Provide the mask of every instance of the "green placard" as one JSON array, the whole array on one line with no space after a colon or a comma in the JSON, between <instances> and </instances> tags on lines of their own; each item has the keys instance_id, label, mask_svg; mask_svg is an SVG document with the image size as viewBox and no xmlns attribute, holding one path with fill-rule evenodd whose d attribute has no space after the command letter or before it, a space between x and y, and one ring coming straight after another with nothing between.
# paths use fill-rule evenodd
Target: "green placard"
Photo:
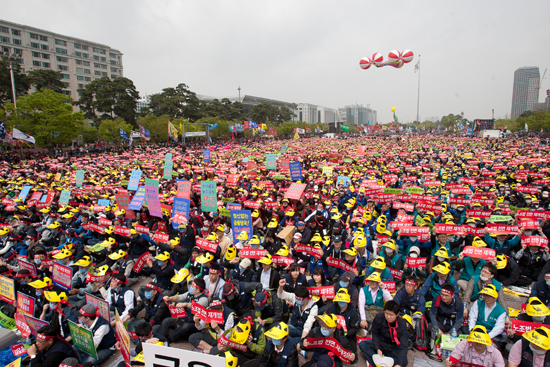
<instances>
[{"instance_id":1,"label":"green placard","mask_svg":"<svg viewBox=\"0 0 550 367\"><path fill-rule=\"evenodd\" d=\"M398 194L398 195L402 193L402 189L394 188L385 188L384 191L384 193L391 194Z\"/></svg>"},{"instance_id":2,"label":"green placard","mask_svg":"<svg viewBox=\"0 0 550 367\"><path fill-rule=\"evenodd\" d=\"M11 318L7 316L0 311L0 326L7 329L16 329L16 323L14 318Z\"/></svg>"},{"instance_id":3,"label":"green placard","mask_svg":"<svg viewBox=\"0 0 550 367\"><path fill-rule=\"evenodd\" d=\"M509 205L510 210L515 213L516 212L519 210L529 210L529 208L520 208L515 206Z\"/></svg>"},{"instance_id":4,"label":"green placard","mask_svg":"<svg viewBox=\"0 0 550 367\"><path fill-rule=\"evenodd\" d=\"M171 180L172 178L173 164L172 155L173 154L169 153L165 155L164 170L163 178L166 179Z\"/></svg>"},{"instance_id":5,"label":"green placard","mask_svg":"<svg viewBox=\"0 0 550 367\"><path fill-rule=\"evenodd\" d=\"M266 154L266 168L269 170L275 169L277 168L276 155L277 154Z\"/></svg>"},{"instance_id":6,"label":"green placard","mask_svg":"<svg viewBox=\"0 0 550 367\"><path fill-rule=\"evenodd\" d=\"M69 320L68 321L73 345L83 352L91 356L95 359L97 359L97 354L95 346L93 340L93 335L91 331L79 326L75 323Z\"/></svg>"},{"instance_id":7,"label":"green placard","mask_svg":"<svg viewBox=\"0 0 550 367\"><path fill-rule=\"evenodd\" d=\"M407 187L406 190L407 193L423 194L424 193L424 189L420 188L411 187Z\"/></svg>"},{"instance_id":8,"label":"green placard","mask_svg":"<svg viewBox=\"0 0 550 367\"><path fill-rule=\"evenodd\" d=\"M129 181L127 180L123 180L120 182L120 186L125 187L127 187L129 183Z\"/></svg>"},{"instance_id":9,"label":"green placard","mask_svg":"<svg viewBox=\"0 0 550 367\"><path fill-rule=\"evenodd\" d=\"M287 152L288 148L288 146L286 145L281 145L281 154L285 154Z\"/></svg>"},{"instance_id":10,"label":"green placard","mask_svg":"<svg viewBox=\"0 0 550 367\"><path fill-rule=\"evenodd\" d=\"M514 219L510 216L494 215L492 215L489 219L489 221L494 222L506 222L511 221Z\"/></svg>"},{"instance_id":11,"label":"green placard","mask_svg":"<svg viewBox=\"0 0 550 367\"><path fill-rule=\"evenodd\" d=\"M98 252L106 249L104 248L106 247L101 246L99 243L93 246L86 246L87 249L92 252Z\"/></svg>"},{"instance_id":12,"label":"green placard","mask_svg":"<svg viewBox=\"0 0 550 367\"><path fill-rule=\"evenodd\" d=\"M145 178L144 181L144 186L146 186L153 187L157 189L157 194L158 192L159 180L157 179L153 179Z\"/></svg>"},{"instance_id":13,"label":"green placard","mask_svg":"<svg viewBox=\"0 0 550 367\"><path fill-rule=\"evenodd\" d=\"M202 211L211 212L218 212L217 203L217 185L216 181L201 181L201 207Z\"/></svg>"},{"instance_id":14,"label":"green placard","mask_svg":"<svg viewBox=\"0 0 550 367\"><path fill-rule=\"evenodd\" d=\"M285 175L273 175L272 178L274 179L283 180L285 179Z\"/></svg>"},{"instance_id":15,"label":"green placard","mask_svg":"<svg viewBox=\"0 0 550 367\"><path fill-rule=\"evenodd\" d=\"M221 208L220 207L219 212L221 216L230 217L230 211L226 209Z\"/></svg>"},{"instance_id":16,"label":"green placard","mask_svg":"<svg viewBox=\"0 0 550 367\"><path fill-rule=\"evenodd\" d=\"M80 187L83 185L84 175L84 170L77 170L75 179L76 187Z\"/></svg>"},{"instance_id":17,"label":"green placard","mask_svg":"<svg viewBox=\"0 0 550 367\"><path fill-rule=\"evenodd\" d=\"M226 203L233 203L235 200L235 198L224 198L226 197L222 198L222 201Z\"/></svg>"},{"instance_id":18,"label":"green placard","mask_svg":"<svg viewBox=\"0 0 550 367\"><path fill-rule=\"evenodd\" d=\"M348 132L350 130L349 126L343 125L341 125L340 128L341 131Z\"/></svg>"},{"instance_id":19,"label":"green placard","mask_svg":"<svg viewBox=\"0 0 550 367\"><path fill-rule=\"evenodd\" d=\"M69 190L63 190L60 196L59 203L62 205L67 205L70 199L71 193L71 191Z\"/></svg>"},{"instance_id":20,"label":"green placard","mask_svg":"<svg viewBox=\"0 0 550 367\"><path fill-rule=\"evenodd\" d=\"M352 163L353 161L353 160L348 158L344 158L343 161L343 162L348 163Z\"/></svg>"}]
</instances>

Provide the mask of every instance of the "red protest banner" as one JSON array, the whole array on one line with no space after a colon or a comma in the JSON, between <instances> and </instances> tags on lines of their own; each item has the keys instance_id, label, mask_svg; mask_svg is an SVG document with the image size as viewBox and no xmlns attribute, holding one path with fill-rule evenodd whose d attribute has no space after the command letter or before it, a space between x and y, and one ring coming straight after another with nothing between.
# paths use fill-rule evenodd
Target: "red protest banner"
<instances>
[{"instance_id":1,"label":"red protest banner","mask_svg":"<svg viewBox=\"0 0 550 367\"><path fill-rule=\"evenodd\" d=\"M22 343L18 343L16 344L15 344L10 347L15 357L18 357L27 353L27 351L25 347Z\"/></svg>"},{"instance_id":2,"label":"red protest banner","mask_svg":"<svg viewBox=\"0 0 550 367\"><path fill-rule=\"evenodd\" d=\"M191 182L187 181L178 181L178 183L176 197L190 199L191 186Z\"/></svg>"},{"instance_id":3,"label":"red protest banner","mask_svg":"<svg viewBox=\"0 0 550 367\"><path fill-rule=\"evenodd\" d=\"M343 348L336 339L327 337L328 338L306 338L308 345L307 349L314 348L318 348L327 349L334 353L342 362L347 363L352 363L350 358L353 353Z\"/></svg>"},{"instance_id":4,"label":"red protest banner","mask_svg":"<svg viewBox=\"0 0 550 367\"><path fill-rule=\"evenodd\" d=\"M151 253L147 252L140 256L140 257L135 263L133 267L133 270L138 273L142 270L145 264L146 264L150 257L150 254Z\"/></svg>"},{"instance_id":5,"label":"red protest banner","mask_svg":"<svg viewBox=\"0 0 550 367\"><path fill-rule=\"evenodd\" d=\"M539 227L540 225L540 223L538 221L534 220L522 220L518 223L520 228L527 229L535 229Z\"/></svg>"},{"instance_id":6,"label":"red protest banner","mask_svg":"<svg viewBox=\"0 0 550 367\"><path fill-rule=\"evenodd\" d=\"M483 248L470 246L466 246L463 251L463 256L466 256L480 258L485 260L489 260L493 259L496 255L496 251L493 249L487 248Z\"/></svg>"},{"instance_id":7,"label":"red protest banner","mask_svg":"<svg viewBox=\"0 0 550 367\"><path fill-rule=\"evenodd\" d=\"M266 256L268 250L264 249L257 249L245 248L240 250L238 255L240 259L241 258L258 259L259 259Z\"/></svg>"},{"instance_id":8,"label":"red protest banner","mask_svg":"<svg viewBox=\"0 0 550 367\"><path fill-rule=\"evenodd\" d=\"M207 309L202 306L193 300L191 310L193 314L197 314L201 320L207 323L211 323L213 321L219 324L223 324L224 322L223 315L223 311L219 310L213 310Z\"/></svg>"},{"instance_id":9,"label":"red protest banner","mask_svg":"<svg viewBox=\"0 0 550 367\"><path fill-rule=\"evenodd\" d=\"M112 221L105 218L99 218L99 220L98 221L101 226L108 227L113 225Z\"/></svg>"},{"instance_id":10,"label":"red protest banner","mask_svg":"<svg viewBox=\"0 0 550 367\"><path fill-rule=\"evenodd\" d=\"M168 304L169 310L172 318L183 318L187 316L187 314L185 310L185 308L181 307L179 308Z\"/></svg>"},{"instance_id":11,"label":"red protest banner","mask_svg":"<svg viewBox=\"0 0 550 367\"><path fill-rule=\"evenodd\" d=\"M72 268L60 264L55 262L53 266L52 276L53 284L61 288L66 291L72 290Z\"/></svg>"},{"instance_id":12,"label":"red protest banner","mask_svg":"<svg viewBox=\"0 0 550 367\"><path fill-rule=\"evenodd\" d=\"M468 217L484 218L488 218L492 215L492 211L477 210L466 210L466 213Z\"/></svg>"},{"instance_id":13,"label":"red protest banner","mask_svg":"<svg viewBox=\"0 0 550 367\"><path fill-rule=\"evenodd\" d=\"M272 256L272 260L274 265L288 266L293 263L294 263L294 259L293 259L289 257L276 256Z\"/></svg>"},{"instance_id":14,"label":"red protest banner","mask_svg":"<svg viewBox=\"0 0 550 367\"><path fill-rule=\"evenodd\" d=\"M25 315L34 316L35 298L24 294L18 291L17 294L17 312Z\"/></svg>"},{"instance_id":15,"label":"red protest banner","mask_svg":"<svg viewBox=\"0 0 550 367\"><path fill-rule=\"evenodd\" d=\"M516 218L521 218L537 220L543 220L547 218L547 213L543 211L534 211L522 210L518 210L516 214Z\"/></svg>"},{"instance_id":16,"label":"red protest banner","mask_svg":"<svg viewBox=\"0 0 550 367\"><path fill-rule=\"evenodd\" d=\"M329 299L333 299L335 295L334 288L333 286L325 286L323 287L306 287L309 291L311 296L320 296L318 297L324 296L328 298Z\"/></svg>"},{"instance_id":17,"label":"red protest banner","mask_svg":"<svg viewBox=\"0 0 550 367\"><path fill-rule=\"evenodd\" d=\"M394 202L393 204L393 208L396 209L403 209L410 212L414 211L414 204L403 203L399 202Z\"/></svg>"},{"instance_id":18,"label":"red protest banner","mask_svg":"<svg viewBox=\"0 0 550 367\"><path fill-rule=\"evenodd\" d=\"M95 306L97 311L105 320L110 321L110 317L109 306L108 302L104 300L86 293L85 295L86 303Z\"/></svg>"},{"instance_id":19,"label":"red protest banner","mask_svg":"<svg viewBox=\"0 0 550 367\"><path fill-rule=\"evenodd\" d=\"M388 267L394 279L401 280L403 279L403 273L405 272L398 270L392 269Z\"/></svg>"},{"instance_id":20,"label":"red protest banner","mask_svg":"<svg viewBox=\"0 0 550 367\"><path fill-rule=\"evenodd\" d=\"M462 225L438 224L440 223L434 225L434 233L456 234L460 235L464 234L464 230Z\"/></svg>"},{"instance_id":21,"label":"red protest banner","mask_svg":"<svg viewBox=\"0 0 550 367\"><path fill-rule=\"evenodd\" d=\"M449 362L451 363L451 367L483 367L482 365L474 364L461 361L451 356L449 358Z\"/></svg>"},{"instance_id":22,"label":"red protest banner","mask_svg":"<svg viewBox=\"0 0 550 367\"><path fill-rule=\"evenodd\" d=\"M466 225L465 227L464 225L465 234L472 234L475 238L475 236L479 237L483 237L485 232L485 229L483 228L473 228L468 225Z\"/></svg>"},{"instance_id":23,"label":"red protest banner","mask_svg":"<svg viewBox=\"0 0 550 367\"><path fill-rule=\"evenodd\" d=\"M407 226L400 229L399 233L400 235L411 236L417 236L430 233L430 228L428 227Z\"/></svg>"},{"instance_id":24,"label":"red protest banner","mask_svg":"<svg viewBox=\"0 0 550 367\"><path fill-rule=\"evenodd\" d=\"M29 328L31 333L36 336L37 334L37 330L41 328L41 327L49 324L48 322L26 315L21 315L24 316L26 322Z\"/></svg>"},{"instance_id":25,"label":"red protest banner","mask_svg":"<svg viewBox=\"0 0 550 367\"><path fill-rule=\"evenodd\" d=\"M512 319L512 327L517 335L521 336L522 334L530 331L538 327L545 326L542 324L536 323L518 320L516 319Z\"/></svg>"},{"instance_id":26,"label":"red protest banner","mask_svg":"<svg viewBox=\"0 0 550 367\"><path fill-rule=\"evenodd\" d=\"M26 322L25 315L18 312L15 315L15 321L17 329L21 332L22 337L27 337L31 335L31 331L29 327Z\"/></svg>"},{"instance_id":27,"label":"red protest banner","mask_svg":"<svg viewBox=\"0 0 550 367\"><path fill-rule=\"evenodd\" d=\"M415 268L426 267L427 260L428 259L424 257L420 258L415 258L407 257L407 259L406 263L409 268Z\"/></svg>"},{"instance_id":28,"label":"red protest banner","mask_svg":"<svg viewBox=\"0 0 550 367\"><path fill-rule=\"evenodd\" d=\"M310 246L304 245L297 245L296 247L296 251L300 252L304 252L319 259L322 257L323 253L324 253L322 249L317 249Z\"/></svg>"},{"instance_id":29,"label":"red protest banner","mask_svg":"<svg viewBox=\"0 0 550 367\"><path fill-rule=\"evenodd\" d=\"M328 257L326 261L327 261L328 266L333 266L344 270L353 272L357 271L357 268L352 266L348 264L343 260L339 259L335 259L331 257Z\"/></svg>"},{"instance_id":30,"label":"red protest banner","mask_svg":"<svg viewBox=\"0 0 550 367\"><path fill-rule=\"evenodd\" d=\"M218 343L225 346L245 352L247 351L247 346L242 344L239 344L235 342L230 340L229 340L223 333L218 340Z\"/></svg>"},{"instance_id":31,"label":"red protest banner","mask_svg":"<svg viewBox=\"0 0 550 367\"><path fill-rule=\"evenodd\" d=\"M144 234L150 235L150 231L148 227L140 225L136 225L135 229L137 233Z\"/></svg>"},{"instance_id":32,"label":"red protest banner","mask_svg":"<svg viewBox=\"0 0 550 367\"><path fill-rule=\"evenodd\" d=\"M168 242L169 236L168 234L161 232L156 231L153 240L156 241L166 244Z\"/></svg>"},{"instance_id":33,"label":"red protest banner","mask_svg":"<svg viewBox=\"0 0 550 367\"><path fill-rule=\"evenodd\" d=\"M23 260L19 259L18 260L19 268L21 269L25 269L29 270L33 278L36 278L37 276L37 272L36 267L35 265Z\"/></svg>"},{"instance_id":34,"label":"red protest banner","mask_svg":"<svg viewBox=\"0 0 550 367\"><path fill-rule=\"evenodd\" d=\"M292 199L299 200L301 196L307 185L306 184L292 183L292 184L288 189L284 197L288 199Z\"/></svg>"},{"instance_id":35,"label":"red protest banner","mask_svg":"<svg viewBox=\"0 0 550 367\"><path fill-rule=\"evenodd\" d=\"M381 282L385 285L385 289L388 290L389 293L395 293L396 291L396 282L386 281Z\"/></svg>"},{"instance_id":36,"label":"red protest banner","mask_svg":"<svg viewBox=\"0 0 550 367\"><path fill-rule=\"evenodd\" d=\"M123 227L117 226L114 229L114 233L118 235L120 235L128 237L130 236L131 229Z\"/></svg>"},{"instance_id":37,"label":"red protest banner","mask_svg":"<svg viewBox=\"0 0 550 367\"><path fill-rule=\"evenodd\" d=\"M398 214L397 217L397 222L410 223L412 224L414 220L415 215L406 215Z\"/></svg>"},{"instance_id":38,"label":"red protest banner","mask_svg":"<svg viewBox=\"0 0 550 367\"><path fill-rule=\"evenodd\" d=\"M486 232L490 233L505 234L518 234L519 227L514 225L506 225L492 224L488 224L486 227Z\"/></svg>"},{"instance_id":39,"label":"red protest banner","mask_svg":"<svg viewBox=\"0 0 550 367\"><path fill-rule=\"evenodd\" d=\"M196 242L196 246L201 248L207 251L212 253L216 253L218 246L218 244L207 240L202 238L197 238Z\"/></svg>"},{"instance_id":40,"label":"red protest banner","mask_svg":"<svg viewBox=\"0 0 550 367\"><path fill-rule=\"evenodd\" d=\"M102 225L97 224L93 223L89 223L88 228L89 226L89 230L91 230L99 234L103 234L104 228Z\"/></svg>"},{"instance_id":41,"label":"red protest banner","mask_svg":"<svg viewBox=\"0 0 550 367\"><path fill-rule=\"evenodd\" d=\"M250 200L248 200L244 202L244 207L255 209L259 209L261 205L261 203L252 201Z\"/></svg>"},{"instance_id":42,"label":"red protest banner","mask_svg":"<svg viewBox=\"0 0 550 367\"><path fill-rule=\"evenodd\" d=\"M521 236L521 243L522 245L533 246L547 247L549 242L550 241L546 238L539 236Z\"/></svg>"}]
</instances>

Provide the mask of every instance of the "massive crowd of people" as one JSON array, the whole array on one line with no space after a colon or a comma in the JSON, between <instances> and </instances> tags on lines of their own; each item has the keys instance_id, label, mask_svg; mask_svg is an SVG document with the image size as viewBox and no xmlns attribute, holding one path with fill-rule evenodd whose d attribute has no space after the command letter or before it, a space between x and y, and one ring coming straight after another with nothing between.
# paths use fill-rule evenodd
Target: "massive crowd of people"
<instances>
[{"instance_id":1,"label":"massive crowd of people","mask_svg":"<svg viewBox=\"0 0 550 367\"><path fill-rule=\"evenodd\" d=\"M33 367L57 367L62 362L98 367L122 347L116 336L117 316L125 326L132 341L131 366L143 365L143 343L168 345L188 340L196 352L226 357L227 366L339 366L358 363L361 353L371 366L393 361L395 366L412 365L407 352L413 348L441 358L448 367L457 361L482 366L545 366L550 364L550 255L547 237L550 233L550 170L547 141L534 138L496 140L406 135L394 137L359 137L222 144L198 149L177 147L144 146L54 158L41 156L22 161L3 161L0 167L0 276L14 280L15 292L35 298L33 316L48 323L32 333L26 362ZM157 185L161 216L150 196L138 211L127 208L137 189L132 187L132 172L141 171L139 186ZM92 332L98 358L86 354L72 344L69 320ZM15 301L1 297L2 318L17 318ZM55 263L73 270L69 287L62 286ZM91 295L109 304L108 317L89 299ZM215 181L216 197L207 196L200 184ZM188 208L182 215L176 209L177 198L188 199ZM231 221L232 210L250 210L240 221ZM268 165L267 154L277 154L276 167ZM172 171L166 177L167 154L171 154ZM515 305L508 304L504 294L518 300ZM450 354L442 347L455 342Z\"/></svg>"}]
</instances>

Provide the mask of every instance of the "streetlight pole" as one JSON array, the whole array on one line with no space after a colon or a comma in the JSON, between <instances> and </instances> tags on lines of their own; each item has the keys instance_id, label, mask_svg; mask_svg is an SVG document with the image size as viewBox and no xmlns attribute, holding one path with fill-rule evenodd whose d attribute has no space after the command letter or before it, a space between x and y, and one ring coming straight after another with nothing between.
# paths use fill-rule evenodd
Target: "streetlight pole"
<instances>
[{"instance_id":1,"label":"streetlight pole","mask_svg":"<svg viewBox=\"0 0 550 367\"><path fill-rule=\"evenodd\" d=\"M15 110L17 109L16 102L16 93L14 77L13 68L11 61L10 59L10 73L12 88L13 103L14 103Z\"/></svg>"},{"instance_id":2,"label":"streetlight pole","mask_svg":"<svg viewBox=\"0 0 550 367\"><path fill-rule=\"evenodd\" d=\"M241 89L240 85L238 88L239 96L239 102L241 102L240 93Z\"/></svg>"}]
</instances>

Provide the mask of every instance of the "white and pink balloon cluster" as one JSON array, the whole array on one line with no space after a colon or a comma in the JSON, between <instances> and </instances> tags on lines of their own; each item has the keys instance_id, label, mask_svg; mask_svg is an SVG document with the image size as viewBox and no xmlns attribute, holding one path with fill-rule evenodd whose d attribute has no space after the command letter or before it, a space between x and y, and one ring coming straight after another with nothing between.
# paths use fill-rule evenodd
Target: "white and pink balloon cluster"
<instances>
[{"instance_id":1,"label":"white and pink balloon cluster","mask_svg":"<svg viewBox=\"0 0 550 367\"><path fill-rule=\"evenodd\" d=\"M405 64L411 62L415 56L411 50L406 50L402 52L395 50L388 53L387 61L384 61L384 56L379 53L372 54L372 58L365 57L360 60L360 67L365 70L370 68L373 65L377 67L381 67L390 65L396 68L401 68Z\"/></svg>"}]
</instances>

